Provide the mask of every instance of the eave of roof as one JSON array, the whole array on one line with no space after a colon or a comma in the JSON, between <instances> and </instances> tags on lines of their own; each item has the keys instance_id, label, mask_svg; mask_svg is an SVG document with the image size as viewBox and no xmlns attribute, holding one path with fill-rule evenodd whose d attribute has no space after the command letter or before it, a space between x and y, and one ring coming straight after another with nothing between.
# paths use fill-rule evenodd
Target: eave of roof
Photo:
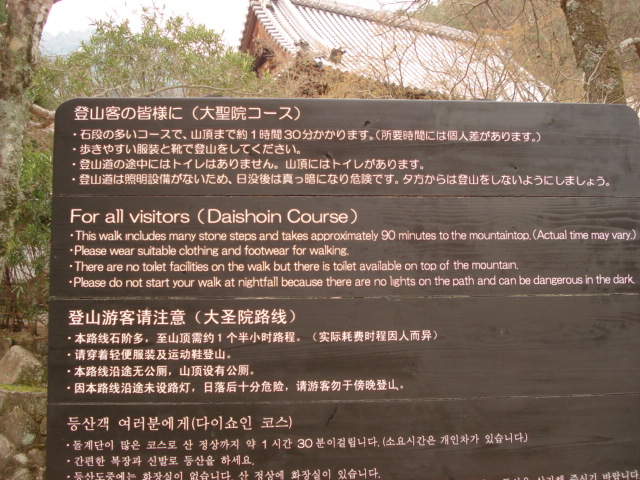
<instances>
[{"instance_id":1,"label":"eave of roof","mask_svg":"<svg viewBox=\"0 0 640 480\"><path fill-rule=\"evenodd\" d=\"M295 55L303 44L319 63L353 73L370 76L391 84L421 89L435 90L464 98L497 98L505 100L541 100L541 86L522 69L507 69L500 58L493 54L483 54L479 41L493 42L492 40L449 27L422 22L400 15L374 11L329 0L251 0L243 37L243 44L249 41L251 15L255 15L264 29L282 50ZM340 63L330 63L331 51L344 50ZM521 76L520 82L513 81L514 72Z\"/></svg>"}]
</instances>

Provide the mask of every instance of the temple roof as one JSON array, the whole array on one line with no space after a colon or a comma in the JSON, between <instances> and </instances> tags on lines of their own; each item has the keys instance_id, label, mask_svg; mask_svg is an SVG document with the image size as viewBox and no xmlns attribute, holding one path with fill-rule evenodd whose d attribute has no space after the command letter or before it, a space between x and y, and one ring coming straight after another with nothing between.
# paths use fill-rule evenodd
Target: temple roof
<instances>
[{"instance_id":1,"label":"temple roof","mask_svg":"<svg viewBox=\"0 0 640 480\"><path fill-rule=\"evenodd\" d=\"M483 98L510 101L541 101L548 87L538 82L527 72L514 63L491 37L481 37L465 31L412 19L404 15L375 11L328 0L251 0L241 46L244 51L248 51L258 25L282 51L294 55L304 48L320 64L398 86L433 91L455 98L472 99Z\"/></svg>"}]
</instances>

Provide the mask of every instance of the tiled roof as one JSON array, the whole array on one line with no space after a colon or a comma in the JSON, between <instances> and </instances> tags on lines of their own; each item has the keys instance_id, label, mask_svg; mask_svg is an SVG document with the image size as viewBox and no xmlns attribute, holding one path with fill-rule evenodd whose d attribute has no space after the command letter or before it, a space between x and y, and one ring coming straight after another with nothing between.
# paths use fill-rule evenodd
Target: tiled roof
<instances>
[{"instance_id":1,"label":"tiled roof","mask_svg":"<svg viewBox=\"0 0 640 480\"><path fill-rule=\"evenodd\" d=\"M514 101L541 101L547 88L508 59L496 48L493 39L476 35L448 27L427 23L385 12L377 12L328 0L251 0L250 8L271 38L286 52L294 54L304 45L320 63L385 82L401 86L434 91L457 98L483 98ZM244 36L249 35L247 26Z\"/></svg>"}]
</instances>

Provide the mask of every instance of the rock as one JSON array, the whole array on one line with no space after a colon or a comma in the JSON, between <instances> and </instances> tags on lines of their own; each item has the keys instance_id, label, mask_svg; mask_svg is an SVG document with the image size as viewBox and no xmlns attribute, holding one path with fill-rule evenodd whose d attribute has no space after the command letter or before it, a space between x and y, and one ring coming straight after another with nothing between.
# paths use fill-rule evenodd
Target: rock
<instances>
[{"instance_id":1,"label":"rock","mask_svg":"<svg viewBox=\"0 0 640 480\"><path fill-rule=\"evenodd\" d=\"M42 385L46 378L46 372L44 367L40 361L32 354L27 350L17 345L10 348L0 361L0 384L7 384L12 385L17 384L24 385L37 386Z\"/></svg>"},{"instance_id":2,"label":"rock","mask_svg":"<svg viewBox=\"0 0 640 480\"><path fill-rule=\"evenodd\" d=\"M28 467L30 462L29 463L29 459L25 453L19 453L13 457L13 462L17 465L21 467Z\"/></svg>"},{"instance_id":3,"label":"rock","mask_svg":"<svg viewBox=\"0 0 640 480\"><path fill-rule=\"evenodd\" d=\"M46 392L40 391L18 391L16 392L12 392L11 398L12 406L18 406L37 421L46 416Z\"/></svg>"},{"instance_id":4,"label":"rock","mask_svg":"<svg viewBox=\"0 0 640 480\"><path fill-rule=\"evenodd\" d=\"M11 338L0 338L0 359L6 354L13 345L13 342Z\"/></svg>"},{"instance_id":5,"label":"rock","mask_svg":"<svg viewBox=\"0 0 640 480\"><path fill-rule=\"evenodd\" d=\"M5 386L0 386L0 416L10 411L15 407L19 407L32 417L38 422L46 416L47 402L47 393L45 389L41 389L37 387Z\"/></svg>"},{"instance_id":6,"label":"rock","mask_svg":"<svg viewBox=\"0 0 640 480\"><path fill-rule=\"evenodd\" d=\"M4 435L0 434L0 472L2 472L12 457L15 450L14 446Z\"/></svg>"},{"instance_id":7,"label":"rock","mask_svg":"<svg viewBox=\"0 0 640 480\"><path fill-rule=\"evenodd\" d=\"M31 463L32 464L38 467L44 467L46 462L46 458L44 450L36 448L28 450L27 455Z\"/></svg>"},{"instance_id":8,"label":"rock","mask_svg":"<svg viewBox=\"0 0 640 480\"><path fill-rule=\"evenodd\" d=\"M34 339L33 352L38 355L45 358L48 354L48 338L46 334L47 333L48 319L49 316L48 313L43 313L38 316L36 322L38 326L37 331L36 338Z\"/></svg>"},{"instance_id":9,"label":"rock","mask_svg":"<svg viewBox=\"0 0 640 480\"><path fill-rule=\"evenodd\" d=\"M18 446L29 446L34 444L38 438L39 428L32 418L23 410L19 407L14 407L10 412L0 417L0 431L13 443Z\"/></svg>"},{"instance_id":10,"label":"rock","mask_svg":"<svg viewBox=\"0 0 640 480\"><path fill-rule=\"evenodd\" d=\"M40 468L38 468L35 475L35 480L46 480L46 468L44 467Z\"/></svg>"},{"instance_id":11,"label":"rock","mask_svg":"<svg viewBox=\"0 0 640 480\"><path fill-rule=\"evenodd\" d=\"M34 476L28 469L24 468L19 468L13 472L13 474L8 477L7 480L33 480Z\"/></svg>"}]
</instances>

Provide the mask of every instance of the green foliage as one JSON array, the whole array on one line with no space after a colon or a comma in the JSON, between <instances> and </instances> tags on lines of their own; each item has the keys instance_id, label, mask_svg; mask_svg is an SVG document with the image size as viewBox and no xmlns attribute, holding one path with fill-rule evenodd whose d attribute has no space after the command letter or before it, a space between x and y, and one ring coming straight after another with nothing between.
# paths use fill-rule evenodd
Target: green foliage
<instances>
[{"instance_id":1,"label":"green foliage","mask_svg":"<svg viewBox=\"0 0 640 480\"><path fill-rule=\"evenodd\" d=\"M25 147L21 169L21 186L23 197L18 209L16 227L7 245L8 252L7 261L0 284L0 327L17 330L26 325L35 330L38 315L47 310L48 298L49 252L50 236L51 210L52 164L51 155Z\"/></svg>"},{"instance_id":2,"label":"green foliage","mask_svg":"<svg viewBox=\"0 0 640 480\"><path fill-rule=\"evenodd\" d=\"M78 97L183 96L198 96L216 94L227 96L277 96L275 82L270 78L258 78L253 71L253 59L226 46L219 34L182 17L165 18L162 11L154 7L143 9L139 27L134 28L128 20L111 19L96 22L94 35L77 50L66 57L41 57L30 92L32 102L53 111L65 100ZM8 256L6 267L0 274L0 328L20 329L24 326L37 327L37 316L47 309L48 297L49 247L51 215L50 211L52 164L46 145L25 150L22 166L21 187L23 194L13 235L7 244ZM3 10L5 0L0 0L0 17Z\"/></svg>"},{"instance_id":3,"label":"green foliage","mask_svg":"<svg viewBox=\"0 0 640 480\"><path fill-rule=\"evenodd\" d=\"M269 78L259 79L252 71L252 58L225 45L220 35L202 25L198 25L182 17L165 18L161 10L154 8L146 8L142 11L140 28L133 28L128 20L117 20L97 21L94 35L70 56L43 60L36 74L32 95L36 102L52 110L65 100L76 97L185 96L198 96L216 94L227 96L259 96L272 95L273 82Z\"/></svg>"}]
</instances>

